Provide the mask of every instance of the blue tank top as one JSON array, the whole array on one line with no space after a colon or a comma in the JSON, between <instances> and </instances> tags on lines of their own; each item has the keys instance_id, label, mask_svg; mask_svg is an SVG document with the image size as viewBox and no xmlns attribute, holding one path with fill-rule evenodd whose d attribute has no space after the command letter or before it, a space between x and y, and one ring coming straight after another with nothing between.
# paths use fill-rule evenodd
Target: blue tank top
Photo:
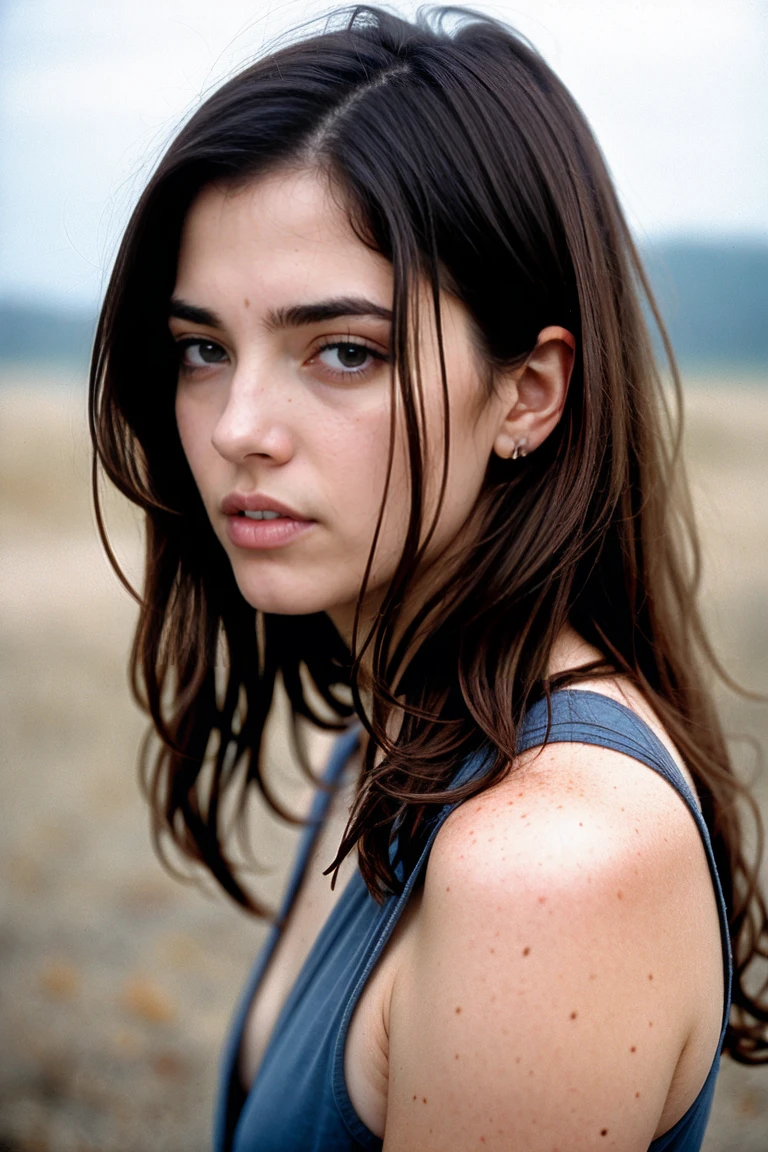
<instances>
[{"instance_id":1,"label":"blue tank top","mask_svg":"<svg viewBox=\"0 0 768 1152\"><path fill-rule=\"evenodd\" d=\"M331 792L318 791L281 912L259 956L242 995L223 1054L214 1131L214 1152L346 1152L382 1149L382 1143L358 1117L348 1096L344 1075L344 1052L348 1027L359 997L423 870L436 835L455 805L439 809L419 859L401 892L378 905L369 894L358 870L353 874L321 930L280 1013L250 1092L241 1090L237 1062L246 1016L277 942L280 925L296 897L310 853L330 801ZM707 828L686 782L664 745L634 712L604 695L580 690L561 690L552 696L549 727L546 700L536 702L519 728L519 753L547 742L576 742L614 749L642 762L663 776L684 799L699 829L706 852L719 910L725 977L724 1011L720 1044L705 1083L693 1104L673 1128L650 1144L649 1152L696 1152L701 1146L712 1102L730 1004L731 966L727 914ZM356 728L338 739L325 778L331 785L338 781L359 737ZM464 780L483 767L479 756L463 765L455 780Z\"/></svg>"}]
</instances>

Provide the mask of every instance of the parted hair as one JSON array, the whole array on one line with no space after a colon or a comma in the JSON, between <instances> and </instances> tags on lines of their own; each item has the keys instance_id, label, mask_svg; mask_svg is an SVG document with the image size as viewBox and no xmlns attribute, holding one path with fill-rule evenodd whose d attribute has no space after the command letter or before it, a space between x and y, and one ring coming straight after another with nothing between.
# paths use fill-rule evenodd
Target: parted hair
<instances>
[{"instance_id":1,"label":"parted hair","mask_svg":"<svg viewBox=\"0 0 768 1152\"><path fill-rule=\"evenodd\" d=\"M743 812L753 803L731 764L711 693L717 666L697 609L698 549L680 454L680 387L672 354L601 153L576 102L534 49L517 33L490 18L456 9L432 9L410 22L376 8L359 6L250 65L212 94L186 122L164 155L132 215L112 272L96 335L89 392L97 515L110 556L99 500L99 470L145 513L146 566L131 664L134 691L151 719L153 738L143 748L143 771L158 847L171 842L210 871L233 898L256 913L264 911L233 863L225 799L243 813L254 790L277 812L283 809L264 771L263 734L280 682L295 718L341 729L357 711L370 736L349 822L333 867L356 845L363 877L377 900L397 889L396 862L408 869L435 808L488 788L514 769L516 732L530 703L578 677L622 674L638 686L666 727L695 779L729 910L735 965L733 1011L725 1047L745 1063L768 1060L768 1001L747 970L768 955L766 908L744 845ZM203 187L213 182L241 184L285 165L325 172L338 190L360 239L390 260L394 271L392 388L404 417L411 490L403 552L374 625L348 649L324 614L295 617L260 613L245 602L206 515L181 447L173 411L178 358L166 323L185 215ZM440 335L439 292L451 292L466 307L491 388L496 370L524 364L544 326L561 324L576 337L577 353L563 418L540 448L515 464L492 458L474 514L479 529L417 613L403 614L434 519L425 522L426 433L414 349L418 342L417 287L426 284ZM605 657L598 665L555 679L547 673L554 641L568 622ZM644 316L649 315L662 335L672 386L664 386ZM484 772L459 788L453 784L458 764L475 752L483 755ZM444 483L451 439L444 368ZM363 651L372 670L364 708L359 685ZM396 706L403 718L394 737L387 722Z\"/></svg>"}]
</instances>

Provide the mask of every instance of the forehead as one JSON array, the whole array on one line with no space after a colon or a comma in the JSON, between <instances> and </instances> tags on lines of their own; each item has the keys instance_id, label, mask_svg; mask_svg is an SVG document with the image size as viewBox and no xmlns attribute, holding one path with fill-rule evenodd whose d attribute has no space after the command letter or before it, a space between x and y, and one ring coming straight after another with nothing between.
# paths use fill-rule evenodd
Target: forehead
<instances>
[{"instance_id":1,"label":"forehead","mask_svg":"<svg viewBox=\"0 0 768 1152\"><path fill-rule=\"evenodd\" d=\"M204 282L207 290L226 287L248 289L251 294L289 290L293 299L322 287L324 296L334 284L348 293L354 290L377 294L387 306L392 302L392 270L389 261L362 242L353 229L341 198L323 173L288 170L270 173L241 185L213 184L203 189L188 212L183 229L177 272L177 291L187 285L192 288Z\"/></svg>"}]
</instances>

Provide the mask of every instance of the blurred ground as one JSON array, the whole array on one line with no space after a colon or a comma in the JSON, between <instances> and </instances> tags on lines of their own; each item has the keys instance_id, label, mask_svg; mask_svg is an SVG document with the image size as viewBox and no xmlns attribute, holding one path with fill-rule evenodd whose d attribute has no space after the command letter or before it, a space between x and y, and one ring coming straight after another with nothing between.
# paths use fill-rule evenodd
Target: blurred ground
<instances>
[{"instance_id":1,"label":"blurred ground","mask_svg":"<svg viewBox=\"0 0 768 1152\"><path fill-rule=\"evenodd\" d=\"M130 701L124 672L133 616L132 604L111 573L97 543L90 510L83 392L74 378L36 379L17 377L0 381L1 688L0 929L0 1152L203 1152L208 1149L217 1059L227 1020L264 931L215 894L175 882L162 871L150 848L145 809L135 781L136 748L144 725ZM717 646L729 670L744 684L768 693L768 381L737 382L691 381L688 391L688 454L706 558L705 604ZM768 1145L768 1069L748 1070L724 1061L706 1152L763 1152ZM768 751L768 707L722 695L728 731L757 737ZM131 516L113 502L110 517L120 556L138 577L139 532ZM264 822L257 826L257 855L286 862L294 834ZM272 896L279 888L281 868L263 886ZM768 786L764 777L758 784L764 810L768 812ZM754 753L742 743L744 765L754 764Z\"/></svg>"}]
</instances>

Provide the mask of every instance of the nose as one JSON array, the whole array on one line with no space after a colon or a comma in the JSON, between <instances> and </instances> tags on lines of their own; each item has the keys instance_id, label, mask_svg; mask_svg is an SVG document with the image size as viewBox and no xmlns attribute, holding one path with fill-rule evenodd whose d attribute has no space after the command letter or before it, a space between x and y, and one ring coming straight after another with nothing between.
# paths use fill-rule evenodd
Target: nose
<instances>
[{"instance_id":1,"label":"nose","mask_svg":"<svg viewBox=\"0 0 768 1152\"><path fill-rule=\"evenodd\" d=\"M286 463L294 454L294 434L286 418L285 406L287 401L279 395L280 390L275 382L271 385L260 378L254 370L248 371L244 366L238 368L231 380L225 406L217 420L212 433L212 443L219 454L232 463L240 463L250 457L266 458L276 464Z\"/></svg>"}]
</instances>

